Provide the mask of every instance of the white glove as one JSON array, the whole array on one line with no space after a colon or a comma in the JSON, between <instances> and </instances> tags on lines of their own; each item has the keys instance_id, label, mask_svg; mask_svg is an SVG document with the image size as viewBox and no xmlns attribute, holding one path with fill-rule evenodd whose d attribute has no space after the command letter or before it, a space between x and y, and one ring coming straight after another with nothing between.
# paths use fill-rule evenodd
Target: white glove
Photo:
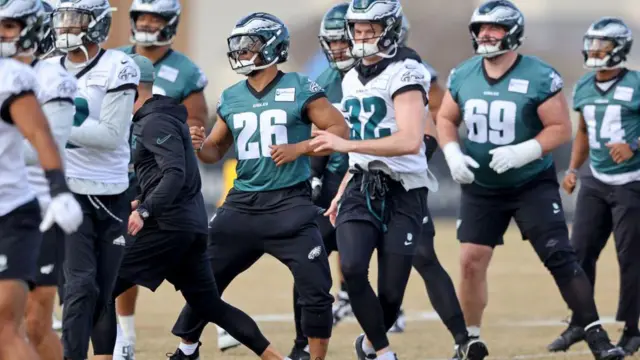
<instances>
[{"instance_id":1,"label":"white glove","mask_svg":"<svg viewBox=\"0 0 640 360\"><path fill-rule=\"evenodd\" d=\"M480 166L476 161L462 152L458 143L456 142L450 142L443 147L442 150L454 181L460 184L471 184L475 179L475 174L468 168L471 167L476 169Z\"/></svg>"},{"instance_id":2,"label":"white glove","mask_svg":"<svg viewBox=\"0 0 640 360\"><path fill-rule=\"evenodd\" d=\"M80 205L72 194L68 192L64 192L54 197L47 208L43 220L40 225L40 231L44 232L51 228L56 222L66 234L68 234L75 232L81 224L83 220L83 213Z\"/></svg>"},{"instance_id":3,"label":"white glove","mask_svg":"<svg viewBox=\"0 0 640 360\"><path fill-rule=\"evenodd\" d=\"M503 146L490 150L488 153L492 155L492 159L489 165L496 173L501 174L511 169L517 169L541 157L542 155L542 150L541 146L537 140L532 139L516 145Z\"/></svg>"}]
</instances>

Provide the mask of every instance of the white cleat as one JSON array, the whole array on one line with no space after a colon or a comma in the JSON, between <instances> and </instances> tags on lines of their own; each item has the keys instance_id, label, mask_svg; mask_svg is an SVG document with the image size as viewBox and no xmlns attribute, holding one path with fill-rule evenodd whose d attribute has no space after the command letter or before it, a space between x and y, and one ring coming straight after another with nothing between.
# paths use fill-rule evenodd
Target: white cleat
<instances>
[{"instance_id":1,"label":"white cleat","mask_svg":"<svg viewBox=\"0 0 640 360\"><path fill-rule=\"evenodd\" d=\"M114 349L113 356L112 360L135 360L135 342L128 340L123 337L118 337Z\"/></svg>"},{"instance_id":2,"label":"white cleat","mask_svg":"<svg viewBox=\"0 0 640 360\"><path fill-rule=\"evenodd\" d=\"M237 347L241 345L241 343L233 337L225 330L220 327L217 327L218 331L218 346L220 350L224 352L224 351ZM116 360L115 357L114 360Z\"/></svg>"}]
</instances>

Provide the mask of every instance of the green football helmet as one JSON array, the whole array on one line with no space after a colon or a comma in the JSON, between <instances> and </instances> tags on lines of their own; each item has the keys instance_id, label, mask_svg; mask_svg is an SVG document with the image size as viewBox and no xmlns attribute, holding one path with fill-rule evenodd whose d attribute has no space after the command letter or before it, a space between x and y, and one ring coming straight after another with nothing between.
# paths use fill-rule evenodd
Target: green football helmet
<instances>
[{"instance_id":1,"label":"green football helmet","mask_svg":"<svg viewBox=\"0 0 640 360\"><path fill-rule=\"evenodd\" d=\"M179 0L134 0L130 9L131 34L130 41L140 46L162 46L171 44L176 36L181 12L181 6ZM160 17L166 21L166 25L159 29L137 29L136 24L137 18L143 14L151 14Z\"/></svg>"},{"instance_id":2,"label":"green football helmet","mask_svg":"<svg viewBox=\"0 0 640 360\"><path fill-rule=\"evenodd\" d=\"M349 44L349 40L346 29L345 15L349 7L349 3L342 3L331 7L324 16L321 23L319 34L319 39L321 47L331 66L332 67L342 72L346 72L355 66L356 62L352 55ZM343 42L347 45L343 48L331 48L332 42Z\"/></svg>"},{"instance_id":3,"label":"green football helmet","mask_svg":"<svg viewBox=\"0 0 640 360\"><path fill-rule=\"evenodd\" d=\"M268 13L258 12L244 17L237 22L231 34L227 39L229 52L227 54L232 69L238 73L244 75L249 75L253 72L267 68L273 65L283 63L287 61L289 53L290 37L288 29L284 23L276 17ZM245 55L253 53L253 55L250 59L243 58ZM259 64L255 63L257 59L261 60Z\"/></svg>"}]
</instances>

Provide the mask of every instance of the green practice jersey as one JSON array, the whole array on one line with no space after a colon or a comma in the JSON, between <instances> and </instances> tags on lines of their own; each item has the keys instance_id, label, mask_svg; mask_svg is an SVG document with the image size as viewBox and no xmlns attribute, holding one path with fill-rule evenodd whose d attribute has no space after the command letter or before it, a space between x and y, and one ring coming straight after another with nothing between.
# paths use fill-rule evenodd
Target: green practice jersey
<instances>
[{"instance_id":1,"label":"green practice jersey","mask_svg":"<svg viewBox=\"0 0 640 360\"><path fill-rule=\"evenodd\" d=\"M294 73L279 72L275 80L259 93L252 89L246 80L239 82L223 91L218 104L217 113L233 134L238 162L236 169L237 177L234 183L234 188L241 191L255 192L282 189L308 180L310 173L309 157L302 156L290 163L277 167L271 157L270 145L293 144L308 140L311 134L311 123L306 114L306 107L311 101L326 96L323 89L307 77Z\"/></svg>"},{"instance_id":2,"label":"green practice jersey","mask_svg":"<svg viewBox=\"0 0 640 360\"><path fill-rule=\"evenodd\" d=\"M605 91L596 83L595 72L588 73L579 80L574 89L573 100L573 108L582 114L588 131L590 163L595 175L610 184L621 184L638 180L640 169L640 156L636 155L623 163L617 164L610 155L607 143L632 143L640 137L640 73L636 71L623 70L624 72Z\"/></svg>"},{"instance_id":3,"label":"green practice jersey","mask_svg":"<svg viewBox=\"0 0 640 360\"><path fill-rule=\"evenodd\" d=\"M181 53L171 49L163 57L154 63L155 73L155 79L152 93L156 94L168 96L182 102L191 94L203 91L208 84L208 80L200 68L191 61L188 57ZM135 46L126 46L118 49L128 54L135 54Z\"/></svg>"},{"instance_id":4,"label":"green practice jersey","mask_svg":"<svg viewBox=\"0 0 640 360\"><path fill-rule=\"evenodd\" d=\"M492 79L487 76L483 64L483 57L477 56L467 60L451 71L447 86L453 98L459 106L462 118L468 130L468 135L463 142L466 153L481 165L478 169L473 169L476 183L487 188L499 188L516 187L524 184L541 172L553 165L552 156L548 154L518 169L512 169L502 174L498 174L489 167L492 156L489 151L500 146L513 145L532 139L543 129L543 125L537 113L538 106L562 90L564 81L554 69L536 57L520 55L513 66L500 79Z\"/></svg>"},{"instance_id":5,"label":"green practice jersey","mask_svg":"<svg viewBox=\"0 0 640 360\"><path fill-rule=\"evenodd\" d=\"M339 109L341 108L342 94L342 77L338 69L329 67L318 77L317 81L318 85L324 89L328 99L335 106ZM331 154L327 163L326 169L336 174L344 174L348 169L348 155L346 154L334 152L336 153Z\"/></svg>"}]
</instances>

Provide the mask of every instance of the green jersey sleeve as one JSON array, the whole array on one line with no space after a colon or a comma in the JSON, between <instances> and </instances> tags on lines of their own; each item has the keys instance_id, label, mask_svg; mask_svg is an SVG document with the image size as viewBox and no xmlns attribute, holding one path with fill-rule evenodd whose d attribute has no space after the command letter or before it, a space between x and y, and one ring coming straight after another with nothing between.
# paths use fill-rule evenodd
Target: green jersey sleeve
<instances>
[{"instance_id":1,"label":"green jersey sleeve","mask_svg":"<svg viewBox=\"0 0 640 360\"><path fill-rule=\"evenodd\" d=\"M207 77L201 69L197 67L193 67L183 90L182 98L185 99L192 94L196 93L201 92L205 89L209 82Z\"/></svg>"},{"instance_id":2,"label":"green jersey sleeve","mask_svg":"<svg viewBox=\"0 0 640 360\"><path fill-rule=\"evenodd\" d=\"M542 104L547 100L562 91L564 87L564 82L562 77L556 70L551 67L540 61L539 77L539 81L537 95L537 99L538 104Z\"/></svg>"},{"instance_id":3,"label":"green jersey sleeve","mask_svg":"<svg viewBox=\"0 0 640 360\"><path fill-rule=\"evenodd\" d=\"M326 98L325 90L319 85L316 82L305 76L299 76L299 93L296 97L296 99L298 106L300 118L309 123L311 122L306 115L306 109L309 104L318 99L324 97Z\"/></svg>"}]
</instances>

